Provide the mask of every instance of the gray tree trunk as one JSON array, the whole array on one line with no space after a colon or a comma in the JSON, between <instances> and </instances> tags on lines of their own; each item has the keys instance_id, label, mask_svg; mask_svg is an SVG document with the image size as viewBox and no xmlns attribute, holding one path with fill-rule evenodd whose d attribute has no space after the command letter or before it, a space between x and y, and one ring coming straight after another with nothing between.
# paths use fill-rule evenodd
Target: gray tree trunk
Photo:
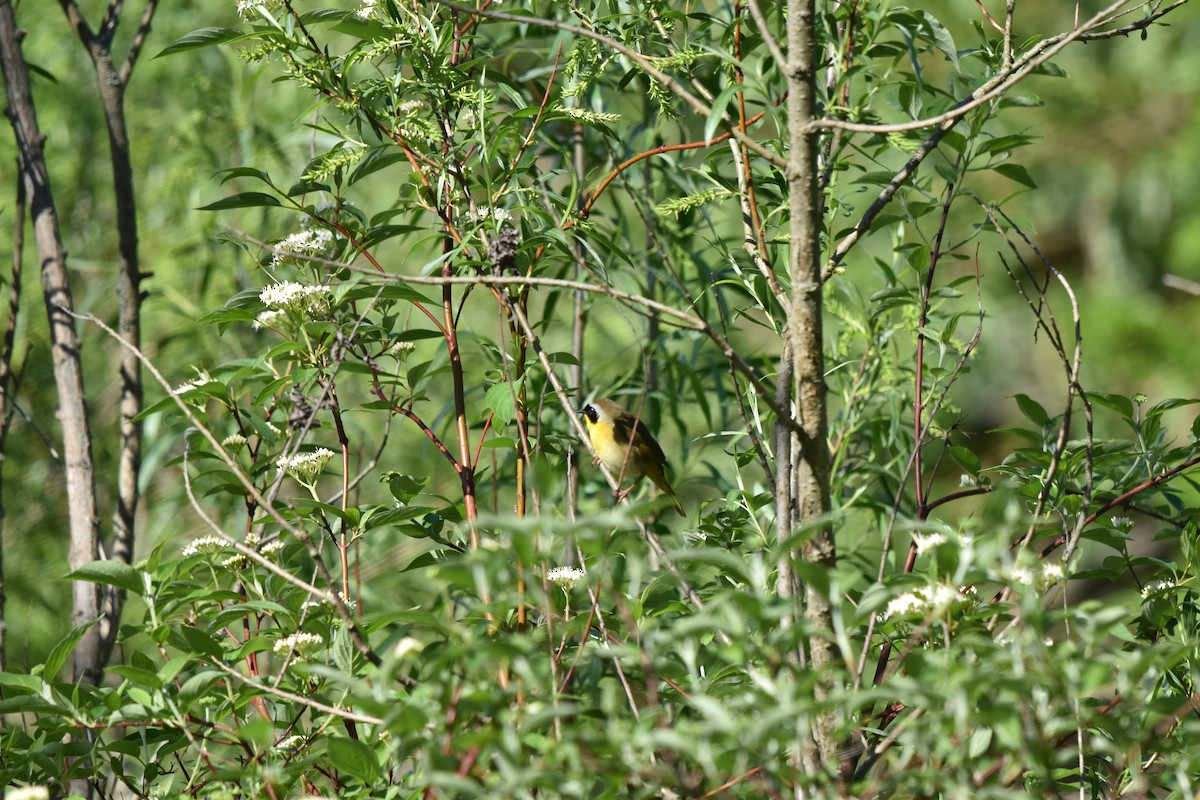
<instances>
[{"instance_id":1,"label":"gray tree trunk","mask_svg":"<svg viewBox=\"0 0 1200 800\"><path fill-rule=\"evenodd\" d=\"M81 346L72 315L73 303L62 241L43 150L44 138L38 126L27 67L24 61L11 0L0 0L0 64L4 73L8 102L7 115L12 125L18 151L18 166L26 191L40 266L51 340L53 366L59 403L58 417L62 436L62 451L66 480L70 536L69 567L75 570L98 558L98 521L91 442L82 371ZM74 651L74 680L95 685L99 682L103 666L99 628L93 627L84 634ZM100 597L95 583L78 580L73 586L72 624L78 626L94 622L100 617Z\"/></svg>"}]
</instances>

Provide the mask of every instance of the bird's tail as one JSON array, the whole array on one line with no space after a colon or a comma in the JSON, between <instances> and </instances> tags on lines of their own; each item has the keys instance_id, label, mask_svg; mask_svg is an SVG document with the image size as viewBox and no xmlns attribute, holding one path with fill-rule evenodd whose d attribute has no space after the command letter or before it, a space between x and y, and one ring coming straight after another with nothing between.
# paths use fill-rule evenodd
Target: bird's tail
<instances>
[{"instance_id":1,"label":"bird's tail","mask_svg":"<svg viewBox=\"0 0 1200 800\"><path fill-rule=\"evenodd\" d=\"M681 517L687 515L678 497L671 486L666 480L665 477L660 481L651 476L655 484L666 494L672 499L675 509Z\"/></svg>"},{"instance_id":2,"label":"bird's tail","mask_svg":"<svg viewBox=\"0 0 1200 800\"><path fill-rule=\"evenodd\" d=\"M646 475L659 489L670 497L674 503L674 507L680 516L686 516L686 513L678 497L674 491L666 477L664 472L661 467L654 465L646 470Z\"/></svg>"},{"instance_id":3,"label":"bird's tail","mask_svg":"<svg viewBox=\"0 0 1200 800\"><path fill-rule=\"evenodd\" d=\"M668 487L668 493L673 501L675 510L677 511L680 516L686 516L683 506L673 490Z\"/></svg>"}]
</instances>

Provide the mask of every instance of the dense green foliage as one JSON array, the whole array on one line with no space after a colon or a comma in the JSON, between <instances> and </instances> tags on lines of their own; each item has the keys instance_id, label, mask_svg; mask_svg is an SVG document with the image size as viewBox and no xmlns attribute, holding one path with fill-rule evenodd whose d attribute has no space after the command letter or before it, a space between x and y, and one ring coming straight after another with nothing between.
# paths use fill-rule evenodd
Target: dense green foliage
<instances>
[{"instance_id":1,"label":"dense green foliage","mask_svg":"<svg viewBox=\"0 0 1200 800\"><path fill-rule=\"evenodd\" d=\"M1200 773L1193 698L1197 659L1196 409L1192 400L1137 394L1152 383L1185 393L1168 371L1130 387L1120 348L1106 334L1140 323L1095 314L1115 291L1074 293L1090 271L1122 275L1110 250L1086 264L1058 257L1038 235L1047 203L1072 203L1070 183L1042 190L1033 115L1053 116L1033 92L1083 91L1091 82L1050 60L1010 91L973 109L944 136L841 260L833 254L932 130L823 133L826 349L836 569L791 566L833 604L832 630L813 629L776 585L776 572L817 525L776 535L774 393L791 292L788 191L774 155L786 154L785 73L744 8L531 4L474 15L448 4L381 1L333 9L302 2L240 3L244 19L190 20L143 67L159 94L228 99L209 115L144 119L142 137L173 142L179 157L143 160L144 252L159 255L148 354L170 380L152 390L145 543L134 566L101 561L73 576L129 591L119 654L101 688L62 679L78 629L0 672L0 781L63 787L70 778L94 778L105 796L302 797L1043 796L1047 794L1193 796ZM1041 18L1005 52L1003 35L963 9L920 11L884 3L820 3L821 113L834 121L887 124L939 116L1070 22ZM616 505L580 441L571 410L586 396L614 396L649 420L669 454L685 520L644 487ZM803 744L823 719L836 724L839 758L810 764ZM803 656L818 637L834 640L842 660L826 673L808 669ZM53 600L28 580L9 585L9 608ZM91 188L60 193L65 219L85 219ZM1137 31L1086 45L1111 55L1140 47ZM727 134L740 120L764 152L738 147ZM36 479L53 467L18 450ZM680 97L680 86L714 111L700 115ZM617 43L678 84L651 77ZM182 200L205 209L161 220ZM14 512L11 529L46 530ZM49 382L32 356L27 381ZM1187 225L1168 246L1186 251Z\"/></svg>"}]
</instances>

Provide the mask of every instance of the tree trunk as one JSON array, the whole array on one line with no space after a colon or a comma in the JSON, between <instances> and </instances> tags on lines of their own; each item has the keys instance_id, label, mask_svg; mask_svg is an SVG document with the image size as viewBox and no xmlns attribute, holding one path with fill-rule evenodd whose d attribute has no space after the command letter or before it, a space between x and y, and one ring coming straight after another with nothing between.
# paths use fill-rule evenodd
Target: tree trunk
<instances>
[{"instance_id":1,"label":"tree trunk","mask_svg":"<svg viewBox=\"0 0 1200 800\"><path fill-rule=\"evenodd\" d=\"M814 0L790 0L787 12L787 56L789 148L790 252L792 294L782 356L789 362L781 365L780 376L791 376L786 390L790 391L794 420L799 430L783 434L789 436L784 472L777 488L788 499L778 522L780 539L789 538L797 525L826 516L830 510L830 458L827 433L826 388L824 379L821 260L823 210L818 171L818 132L808 126L816 118L817 64ZM800 588L793 569L781 570L781 590L789 596L802 595L803 613L813 634L801 658L817 673L824 672L836 659L830 602L824 590L809 583ZM831 715L817 717L812 745L802 744L800 755L809 774L833 767L837 747ZM837 561L832 526L825 522L802 542L799 558L832 569ZM818 701L825 695L825 681L818 684Z\"/></svg>"},{"instance_id":2,"label":"tree trunk","mask_svg":"<svg viewBox=\"0 0 1200 800\"><path fill-rule=\"evenodd\" d=\"M60 0L64 12L93 63L108 130L116 209L120 263L117 283L119 310L117 329L121 337L135 348L140 348L141 275L138 248L136 201L127 125L124 109L125 90L134 64L143 44L156 8L156 1L148 3L129 55L119 69L113 62L111 47L119 18L119 10L107 13L97 33L93 33L76 4L70 0ZM127 564L132 563L135 540L135 521L139 499L139 476L142 446L142 424L137 419L143 404L141 363L132 349L122 347L120 351L119 371L121 386L119 412L121 437L117 476L117 501L113 514L111 547L107 557ZM114 587L105 587L101 628L101 654L105 664L111 656L124 603L124 592Z\"/></svg>"},{"instance_id":3,"label":"tree trunk","mask_svg":"<svg viewBox=\"0 0 1200 800\"><path fill-rule=\"evenodd\" d=\"M24 61L11 0L0 0L0 63L4 74L9 106L7 114L12 125L18 151L18 166L26 189L42 277L43 290L49 321L53 366L58 397L69 514L70 543L69 564L72 571L98 558L98 524L91 442L84 390L80 344L72 315L73 305L62 242L43 150L44 139L38 127L27 68ZM94 626L85 633L74 650L74 680L93 684L100 682L102 666L99 630ZM76 626L94 622L100 617L99 596L95 583L79 580L73 584L72 622Z\"/></svg>"}]
</instances>

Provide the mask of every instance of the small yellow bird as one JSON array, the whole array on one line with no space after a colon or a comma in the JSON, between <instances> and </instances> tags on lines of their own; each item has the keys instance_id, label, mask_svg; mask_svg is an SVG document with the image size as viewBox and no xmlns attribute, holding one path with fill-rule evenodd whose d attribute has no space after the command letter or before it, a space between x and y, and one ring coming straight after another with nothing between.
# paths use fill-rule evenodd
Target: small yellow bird
<instances>
[{"instance_id":1,"label":"small yellow bird","mask_svg":"<svg viewBox=\"0 0 1200 800\"><path fill-rule=\"evenodd\" d=\"M643 477L649 477L656 486L672 498L675 508L680 515L686 515L682 506L665 475L666 456L644 423L614 401L598 398L584 406L579 412L585 419L592 446L598 460L616 475L626 474L634 478L634 483L620 494L622 498L630 492Z\"/></svg>"}]
</instances>

